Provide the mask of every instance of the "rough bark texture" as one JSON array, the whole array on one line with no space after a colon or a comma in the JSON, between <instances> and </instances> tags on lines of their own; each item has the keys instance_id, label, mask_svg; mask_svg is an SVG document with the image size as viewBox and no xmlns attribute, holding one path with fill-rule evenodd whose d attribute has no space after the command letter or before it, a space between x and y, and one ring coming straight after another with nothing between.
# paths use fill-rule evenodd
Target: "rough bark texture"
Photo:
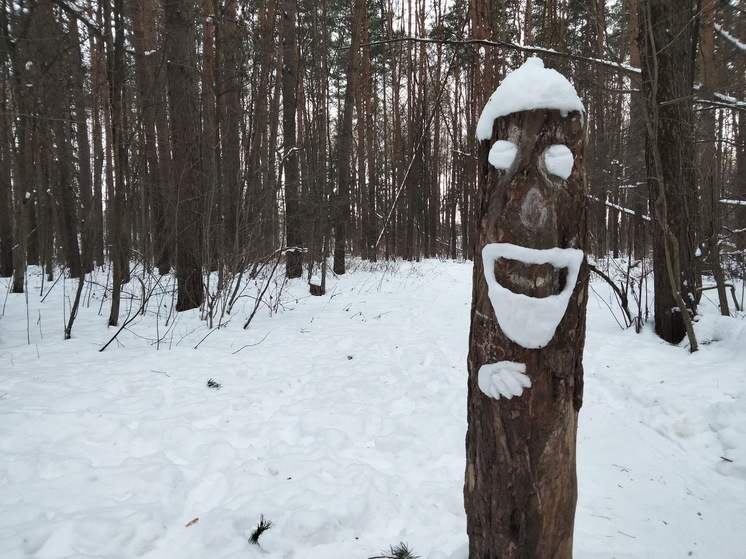
<instances>
[{"instance_id":1,"label":"rough bark texture","mask_svg":"<svg viewBox=\"0 0 746 559\"><path fill-rule=\"evenodd\" d=\"M11 130L10 121L12 117L8 112L5 97L6 82L2 81L0 85L0 277L11 277L13 273L13 203L11 173L12 163L11 140Z\"/></svg>"},{"instance_id":2,"label":"rough bark texture","mask_svg":"<svg viewBox=\"0 0 746 559\"><path fill-rule=\"evenodd\" d=\"M198 110L199 105L195 53L194 3L190 0L170 0L164 4L167 35L166 50L169 61L167 68L169 106L171 110L171 120L173 188L176 200L177 245L176 250L176 275L178 283L178 292L176 308L179 312L199 307L203 299L202 259L203 195L199 178L200 161L199 152L200 124Z\"/></svg>"},{"instance_id":3,"label":"rough bark texture","mask_svg":"<svg viewBox=\"0 0 746 559\"><path fill-rule=\"evenodd\" d=\"M337 198L335 212L335 230L333 272L339 275L346 273L346 264L345 259L347 236L347 227L350 216L350 192L352 184L351 154L353 139L353 124L354 94L356 90L359 77L359 54L362 17L366 5L365 0L356 0L355 6L352 18L353 27L347 72L347 81L345 92L342 122L340 128L338 144L338 157Z\"/></svg>"},{"instance_id":4,"label":"rough bark texture","mask_svg":"<svg viewBox=\"0 0 746 559\"><path fill-rule=\"evenodd\" d=\"M696 288L699 282L698 265L694 256L697 245L694 237L697 218L697 200L693 121L693 12L691 3L668 0L645 0L640 3L640 33L642 64L642 90L646 107L646 150L648 183L652 216L654 220L653 237L654 297L655 331L665 341L678 344L687 334L688 327L679 308L683 305L692 316L696 314Z\"/></svg>"},{"instance_id":5,"label":"rough bark texture","mask_svg":"<svg viewBox=\"0 0 746 559\"><path fill-rule=\"evenodd\" d=\"M480 157L482 168L476 237L469 359L467 458L465 489L465 503L471 559L571 557L577 489L575 462L577 417L582 401L583 372L582 357L584 344L588 270L584 260L567 308L552 340L542 349L526 349L508 338L500 326L488 296L481 251L487 243L510 243L533 249L570 248L585 250L587 245L586 186L583 159L585 136L581 115L575 111L565 118L556 110L534 110L509 115L495 120L492 141L482 143ZM567 274L548 265L530 266L511 260L499 259L494 270L500 285L533 297L556 295L563 287ZM494 399L484 394L477 385L480 367L501 361L524 363L532 385L519 397ZM570 148L575 158L572 173L566 181L548 174L542 158L546 147L562 143ZM487 163L487 154L494 140L509 140L519 145L515 161L509 171L498 171Z\"/></svg>"},{"instance_id":6,"label":"rough bark texture","mask_svg":"<svg viewBox=\"0 0 746 559\"><path fill-rule=\"evenodd\" d=\"M284 0L283 51L282 85L283 93L283 149L284 153L283 168L285 183L285 203L286 235L287 246L292 248L286 253L286 277L297 278L302 276L302 252L299 248L305 243L301 231L300 200L299 196L300 186L299 160L296 143L297 139L296 113L297 105L297 80L298 64L296 20L297 16L297 0Z\"/></svg>"}]
</instances>

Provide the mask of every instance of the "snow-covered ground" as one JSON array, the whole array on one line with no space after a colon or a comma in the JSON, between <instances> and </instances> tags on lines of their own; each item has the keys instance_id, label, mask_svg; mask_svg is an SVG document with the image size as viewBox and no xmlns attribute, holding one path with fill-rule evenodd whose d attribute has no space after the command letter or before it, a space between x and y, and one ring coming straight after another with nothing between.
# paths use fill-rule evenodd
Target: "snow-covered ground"
<instances>
[{"instance_id":1,"label":"snow-covered ground","mask_svg":"<svg viewBox=\"0 0 746 559\"><path fill-rule=\"evenodd\" d=\"M0 282L0 558L220 558L367 559L404 541L422 559L467 559L462 493L466 404L466 365L472 264L430 261L380 265L376 272L362 268L329 281L326 297L310 297L302 280L269 289L275 313L264 303L246 331L241 327L255 304L245 291L226 326L209 334L197 311L167 318L172 299L154 295L144 316L137 317L103 353L98 351L117 331L106 327L108 301L101 304L101 287L87 286L71 340L61 339L75 284L59 281L41 302L41 275L29 275L29 296L8 294L8 279ZM740 558L746 555L746 321L722 318L705 305L697 327L702 347L696 354L663 343L650 332L621 331L606 305L611 300L605 283L595 282L588 315L585 398L578 435L579 502L576 521L575 558ZM262 515L273 523L254 546L247 541Z\"/></svg>"}]
</instances>

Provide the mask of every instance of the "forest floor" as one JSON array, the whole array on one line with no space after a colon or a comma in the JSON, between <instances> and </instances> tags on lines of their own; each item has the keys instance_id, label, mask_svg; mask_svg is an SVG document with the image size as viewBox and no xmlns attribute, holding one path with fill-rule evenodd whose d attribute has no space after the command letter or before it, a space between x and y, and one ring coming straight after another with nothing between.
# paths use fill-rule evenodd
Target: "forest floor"
<instances>
[{"instance_id":1,"label":"forest floor","mask_svg":"<svg viewBox=\"0 0 746 559\"><path fill-rule=\"evenodd\" d=\"M103 352L99 351L118 331L106 326L105 273L86 287L70 341L62 337L76 283L68 279L46 285L38 269L28 274L29 295L9 294L7 278L0 285L0 558L15 558L360 559L383 555L402 542L423 559L466 559L468 554L462 496L466 418L466 367L472 263L429 261L416 263L356 264L357 270L329 280L325 297L310 297L304 280L249 283L221 328L210 331L196 310L172 316L168 285L150 293L151 283L130 282L121 317L134 319ZM659 341L647 323L640 334L619 327L619 312L606 284L595 279L589 305L585 366L585 396L578 433L579 494L574 554L577 559L646 558L744 558L746 535L746 319L720 317L706 295L697 329L701 348L697 353ZM273 524L253 545L248 541L262 516ZM254 309L255 294L268 288L248 329L241 328ZM144 314L136 314L143 293L151 294Z\"/></svg>"}]
</instances>

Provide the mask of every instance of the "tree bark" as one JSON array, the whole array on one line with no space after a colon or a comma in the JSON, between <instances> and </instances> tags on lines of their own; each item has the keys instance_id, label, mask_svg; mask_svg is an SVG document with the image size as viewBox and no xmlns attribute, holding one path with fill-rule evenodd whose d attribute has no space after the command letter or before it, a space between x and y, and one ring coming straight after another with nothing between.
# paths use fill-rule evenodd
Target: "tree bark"
<instances>
[{"instance_id":1,"label":"tree bark","mask_svg":"<svg viewBox=\"0 0 746 559\"><path fill-rule=\"evenodd\" d=\"M338 154L338 174L336 203L334 204L335 212L335 234L333 270L335 274L344 274L346 270L345 258L347 237L347 227L350 215L350 194L352 178L351 159L353 132L354 95L357 88L359 69L361 28L366 4L365 0L356 0L352 18L352 38L348 64L342 120L340 126L337 154Z\"/></svg>"},{"instance_id":2,"label":"tree bark","mask_svg":"<svg viewBox=\"0 0 746 559\"><path fill-rule=\"evenodd\" d=\"M640 0L640 32L642 63L642 87L646 108L646 158L651 211L654 221L653 236L654 297L655 332L668 343L678 343L688 335L692 352L697 346L692 327L692 316L696 314L696 288L699 282L695 257L696 244L695 239L697 204L693 126L693 14L691 3L672 0Z\"/></svg>"},{"instance_id":3,"label":"tree bark","mask_svg":"<svg viewBox=\"0 0 746 559\"><path fill-rule=\"evenodd\" d=\"M73 83L73 89L75 113L75 128L78 146L77 167L78 186L82 213L80 227L82 272L86 273L92 271L94 265L93 242L92 238L94 233L92 216L94 212L93 204L97 202L93 197L93 183L91 165L91 153L88 129L88 107L87 94L84 87L86 75L85 65L78 28L79 22L73 18L70 22L74 46L75 62L76 60Z\"/></svg>"},{"instance_id":4,"label":"tree bark","mask_svg":"<svg viewBox=\"0 0 746 559\"><path fill-rule=\"evenodd\" d=\"M243 117L241 106L241 89L239 57L240 41L236 0L228 0L225 4L223 17L218 22L218 30L219 44L218 55L221 65L222 89L218 98L222 147L221 151L222 197L221 205L224 227L224 251L228 253L233 252L235 258L231 265L232 272L237 270L241 265L238 234L239 229L245 225L241 210L241 164L240 155L241 145L240 122Z\"/></svg>"},{"instance_id":5,"label":"tree bark","mask_svg":"<svg viewBox=\"0 0 746 559\"><path fill-rule=\"evenodd\" d=\"M107 180L109 225L107 236L110 247L110 258L112 262L112 302L108 324L115 327L118 323L121 298L121 285L129 280L129 230L126 217L127 151L125 143L125 90L123 0L116 0L111 7L104 7L104 19L107 24L107 78L109 87L110 105L110 127L107 136L111 136L107 157L113 156L113 165L109 165L107 171ZM109 32L114 29L113 41Z\"/></svg>"},{"instance_id":6,"label":"tree bark","mask_svg":"<svg viewBox=\"0 0 746 559\"><path fill-rule=\"evenodd\" d=\"M12 161L12 154L11 150L12 140L11 116L8 110L6 89L8 82L4 78L0 83L0 277L11 277L13 273L13 202L11 177Z\"/></svg>"},{"instance_id":7,"label":"tree bark","mask_svg":"<svg viewBox=\"0 0 746 559\"><path fill-rule=\"evenodd\" d=\"M135 79L138 91L138 106L141 116L143 163L145 180L142 186L150 211L148 217L148 231L141 232L149 238L149 258L145 259L156 266L161 274L169 273L170 265L170 244L168 223L172 220L167 216L168 163L169 153L164 144L159 148L159 128L166 129L165 108L165 101L159 65L163 55L158 49L156 33L156 7L153 0L132 0L131 7L133 32L132 41L135 53Z\"/></svg>"},{"instance_id":8,"label":"tree bark","mask_svg":"<svg viewBox=\"0 0 746 559\"><path fill-rule=\"evenodd\" d=\"M200 142L199 100L197 81L195 25L196 10L195 3L190 0L167 0L164 5L166 28L166 39L168 95L171 118L172 158L172 188L176 203L176 273L178 288L176 308L177 312L189 310L200 306L204 297L202 272L203 260L203 194L201 190L199 146Z\"/></svg>"},{"instance_id":9,"label":"tree bark","mask_svg":"<svg viewBox=\"0 0 746 559\"><path fill-rule=\"evenodd\" d=\"M465 502L470 559L571 558L577 490L575 462L577 418L582 401L583 373L582 361L585 333L588 270L582 253L587 249L587 189L583 159L585 136L582 116L576 111L564 117L556 110L531 110L500 117L494 123L492 141L483 141L480 147L480 174L468 364L469 369L466 450ZM505 316L493 306L486 277L492 275L503 287L536 300L565 293L569 302L549 342L531 343L505 333ZM547 263L530 265L505 257L493 261L489 251L507 244L533 249L572 249L573 265L564 270ZM483 391L491 369L521 367L531 386L511 398ZM550 175L543 161L546 147L556 144L567 145L575 159L572 173L566 180ZM497 140L510 140L519 145L514 164L504 173L486 162L491 144Z\"/></svg>"},{"instance_id":10,"label":"tree bark","mask_svg":"<svg viewBox=\"0 0 746 559\"><path fill-rule=\"evenodd\" d=\"M297 0L284 0L283 53L282 81L283 99L283 150L284 154L283 169L284 174L286 237L288 249L286 256L286 274L288 278L297 278L302 276L302 253L301 246L303 242L301 228L299 189L300 185L299 160L296 143L297 129L296 125L298 62L296 21L297 17Z\"/></svg>"},{"instance_id":11,"label":"tree bark","mask_svg":"<svg viewBox=\"0 0 746 559\"><path fill-rule=\"evenodd\" d=\"M717 169L719 163L716 153L716 144L717 140L715 108L706 107L700 113L700 141L701 159L698 168L700 185L702 243L706 247L705 256L716 283L720 309L722 316L730 316L729 306L725 284L725 275L721 262L719 236L722 224L720 216L720 186ZM700 56L700 86L699 97L713 100L716 89L716 69L714 39L714 17L717 6L716 0L701 0L702 7L699 18Z\"/></svg>"}]
</instances>

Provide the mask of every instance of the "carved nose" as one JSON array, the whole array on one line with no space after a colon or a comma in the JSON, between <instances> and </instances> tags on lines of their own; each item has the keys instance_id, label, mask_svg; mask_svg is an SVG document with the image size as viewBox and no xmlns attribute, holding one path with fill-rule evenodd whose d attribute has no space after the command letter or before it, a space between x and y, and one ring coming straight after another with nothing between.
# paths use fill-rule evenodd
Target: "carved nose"
<instances>
[{"instance_id":1,"label":"carved nose","mask_svg":"<svg viewBox=\"0 0 746 559\"><path fill-rule=\"evenodd\" d=\"M520 219L524 226L530 229L540 229L545 227L548 217L548 211L546 202L543 195L536 187L532 187L526 194L520 208Z\"/></svg>"}]
</instances>

